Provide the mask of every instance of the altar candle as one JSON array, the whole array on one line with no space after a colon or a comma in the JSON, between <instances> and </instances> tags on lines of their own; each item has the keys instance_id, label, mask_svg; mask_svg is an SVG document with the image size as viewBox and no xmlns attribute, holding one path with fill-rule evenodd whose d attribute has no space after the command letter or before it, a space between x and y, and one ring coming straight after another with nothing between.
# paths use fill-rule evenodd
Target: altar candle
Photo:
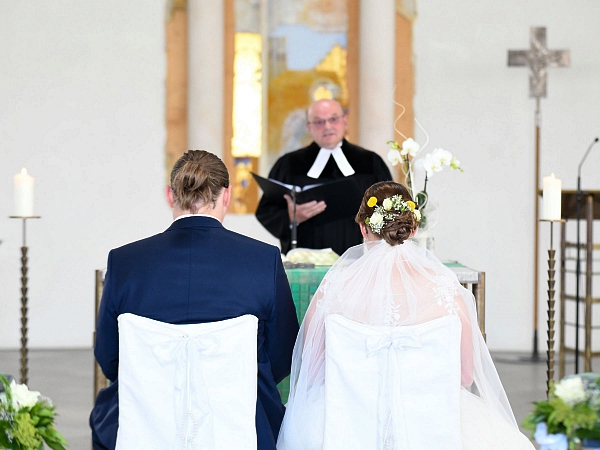
<instances>
[{"instance_id":1,"label":"altar candle","mask_svg":"<svg viewBox=\"0 0 600 450\"><path fill-rule=\"evenodd\" d=\"M543 178L543 194L542 215L542 219L549 220L561 220L561 195L562 181L554 176L554 172L551 175Z\"/></svg>"},{"instance_id":2,"label":"altar candle","mask_svg":"<svg viewBox=\"0 0 600 450\"><path fill-rule=\"evenodd\" d=\"M22 168L20 173L16 174L14 177L14 216L24 217L33 216L34 198L34 178L27 174L26 168Z\"/></svg>"}]
</instances>

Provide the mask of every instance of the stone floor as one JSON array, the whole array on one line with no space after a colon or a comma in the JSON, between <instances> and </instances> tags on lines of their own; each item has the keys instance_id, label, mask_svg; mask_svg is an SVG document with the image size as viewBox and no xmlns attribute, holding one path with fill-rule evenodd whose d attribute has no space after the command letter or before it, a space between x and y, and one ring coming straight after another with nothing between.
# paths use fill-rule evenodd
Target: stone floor
<instances>
[{"instance_id":1,"label":"stone floor","mask_svg":"<svg viewBox=\"0 0 600 450\"><path fill-rule=\"evenodd\" d=\"M36 390L51 398L57 406L57 411L60 415L57 420L57 428L65 437L70 445L70 449L87 450L91 448L91 439L88 424L88 417L93 404L93 355L90 349L76 349L72 350L29 350L29 388ZM532 362L530 355L515 353L494 353L493 357L501 379L504 385L518 422L521 422L530 411L532 402L545 398L546 370L546 362ZM20 376L19 351L0 351L0 372L10 373L19 381Z\"/></svg>"}]
</instances>

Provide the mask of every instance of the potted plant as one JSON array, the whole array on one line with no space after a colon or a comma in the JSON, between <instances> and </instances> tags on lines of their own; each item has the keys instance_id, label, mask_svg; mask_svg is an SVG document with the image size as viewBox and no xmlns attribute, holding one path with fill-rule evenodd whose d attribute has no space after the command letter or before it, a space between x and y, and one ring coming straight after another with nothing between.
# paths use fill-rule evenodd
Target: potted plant
<instances>
[{"instance_id":1,"label":"potted plant","mask_svg":"<svg viewBox=\"0 0 600 450\"><path fill-rule=\"evenodd\" d=\"M600 375L593 373L585 373L567 376L556 383L552 383L547 400L535 402L533 410L524 420L522 426L526 429L533 430L536 441L541 445L540 449L573 450L580 448L600 448L600 419L598 414L600 406Z\"/></svg>"}]
</instances>

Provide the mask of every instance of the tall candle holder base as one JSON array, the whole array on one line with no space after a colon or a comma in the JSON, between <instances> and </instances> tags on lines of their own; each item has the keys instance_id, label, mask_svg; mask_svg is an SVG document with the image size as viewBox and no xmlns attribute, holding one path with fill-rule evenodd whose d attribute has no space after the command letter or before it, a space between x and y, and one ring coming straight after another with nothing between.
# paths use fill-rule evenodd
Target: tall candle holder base
<instances>
[{"instance_id":1,"label":"tall candle holder base","mask_svg":"<svg viewBox=\"0 0 600 450\"><path fill-rule=\"evenodd\" d=\"M541 219L542 222L550 222L550 247L548 251L548 308L548 319L547 323L548 327L547 336L548 336L547 343L548 348L547 353L547 389L546 394L549 395L551 384L554 380L555 353L554 349L555 301L554 297L555 293L554 284L555 286L555 251L553 247L553 226L554 222L566 222L562 219L554 220Z\"/></svg>"},{"instance_id":2,"label":"tall candle holder base","mask_svg":"<svg viewBox=\"0 0 600 450\"><path fill-rule=\"evenodd\" d=\"M40 216L9 216L9 218L22 219L22 235L23 243L21 249L21 335L21 353L20 364L21 376L20 380L21 384L28 384L28 341L27 334L28 330L27 326L28 320L27 316L28 312L27 302L28 302L27 294L28 290L27 285L28 279L27 275L28 269L27 265L28 261L28 248L26 244L26 223L27 219L37 219L42 217Z\"/></svg>"}]
</instances>

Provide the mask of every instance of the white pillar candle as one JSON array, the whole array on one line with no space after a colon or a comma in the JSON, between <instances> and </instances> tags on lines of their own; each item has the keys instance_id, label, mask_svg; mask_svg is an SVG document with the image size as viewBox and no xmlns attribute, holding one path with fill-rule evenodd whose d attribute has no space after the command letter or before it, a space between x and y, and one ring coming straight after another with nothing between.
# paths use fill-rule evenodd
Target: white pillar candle
<instances>
[{"instance_id":1,"label":"white pillar candle","mask_svg":"<svg viewBox=\"0 0 600 450\"><path fill-rule=\"evenodd\" d=\"M541 218L547 220L561 220L561 195L562 181L554 176L554 172L551 175L543 178L543 196L542 213Z\"/></svg>"},{"instance_id":2,"label":"white pillar candle","mask_svg":"<svg viewBox=\"0 0 600 450\"><path fill-rule=\"evenodd\" d=\"M27 174L26 168L22 168L21 172L14 176L14 216L24 217L25 216L33 216L34 214L33 210L34 204L34 178Z\"/></svg>"}]
</instances>

